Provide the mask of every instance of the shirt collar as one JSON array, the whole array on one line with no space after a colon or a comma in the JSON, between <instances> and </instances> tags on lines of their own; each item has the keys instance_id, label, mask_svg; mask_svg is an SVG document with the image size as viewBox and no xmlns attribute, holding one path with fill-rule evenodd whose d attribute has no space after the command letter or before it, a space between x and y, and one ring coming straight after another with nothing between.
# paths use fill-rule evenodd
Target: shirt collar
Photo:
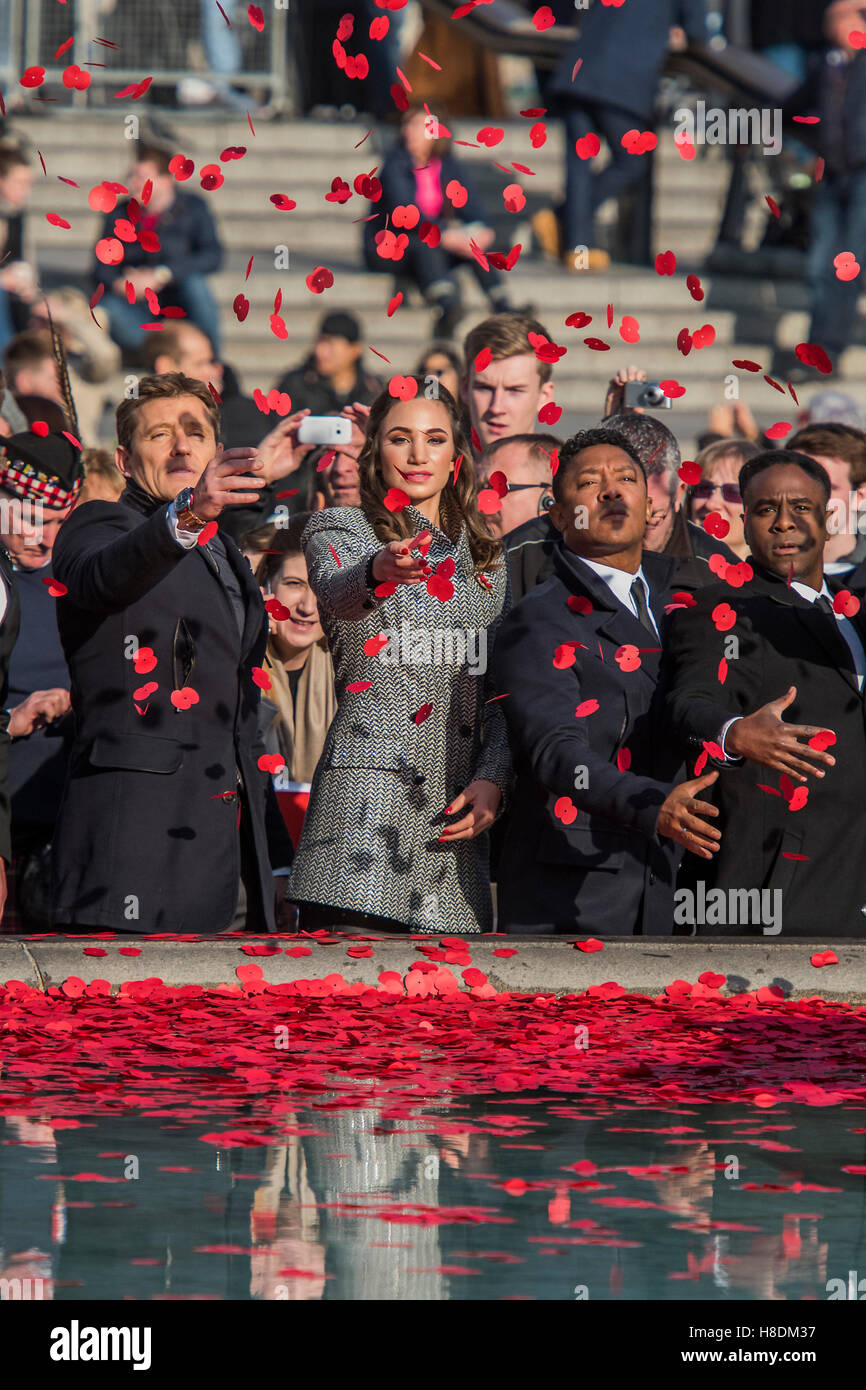
<instances>
[{"instance_id":1,"label":"shirt collar","mask_svg":"<svg viewBox=\"0 0 866 1390\"><path fill-rule=\"evenodd\" d=\"M597 561L581 556L580 560L608 585L617 597L626 596L624 601L628 604L632 584L639 578L643 584L648 596L649 589L641 566L633 573L614 568Z\"/></svg>"},{"instance_id":2,"label":"shirt collar","mask_svg":"<svg viewBox=\"0 0 866 1390\"><path fill-rule=\"evenodd\" d=\"M813 588L801 582L796 581L792 581L791 586L801 597L811 603L816 602L819 597L827 597L832 602L832 595L827 584L826 579L823 579L820 591L817 591Z\"/></svg>"}]
</instances>

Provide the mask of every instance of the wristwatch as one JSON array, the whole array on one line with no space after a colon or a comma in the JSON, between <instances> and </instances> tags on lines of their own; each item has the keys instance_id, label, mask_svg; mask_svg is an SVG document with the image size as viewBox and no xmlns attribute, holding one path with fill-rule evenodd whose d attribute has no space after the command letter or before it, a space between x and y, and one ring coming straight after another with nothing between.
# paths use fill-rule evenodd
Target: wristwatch
<instances>
[{"instance_id":1,"label":"wristwatch","mask_svg":"<svg viewBox=\"0 0 866 1390\"><path fill-rule=\"evenodd\" d=\"M196 515L192 507L193 495L193 489L188 487L182 490L176 497L173 504L178 531L191 532L201 531L208 524L205 520Z\"/></svg>"}]
</instances>

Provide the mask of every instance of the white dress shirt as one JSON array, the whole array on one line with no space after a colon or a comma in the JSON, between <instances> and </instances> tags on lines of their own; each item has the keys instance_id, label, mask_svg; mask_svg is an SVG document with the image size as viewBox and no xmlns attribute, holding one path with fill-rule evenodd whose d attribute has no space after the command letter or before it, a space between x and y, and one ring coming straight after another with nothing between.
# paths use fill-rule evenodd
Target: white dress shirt
<instances>
[{"instance_id":1,"label":"white dress shirt","mask_svg":"<svg viewBox=\"0 0 866 1390\"><path fill-rule=\"evenodd\" d=\"M650 618L658 636L658 629L649 603L649 587L641 567L634 573L613 568L602 563L580 556L581 561L593 570L607 585L617 600L638 619L638 614L630 588L637 578L642 584L645 592Z\"/></svg>"}]
</instances>

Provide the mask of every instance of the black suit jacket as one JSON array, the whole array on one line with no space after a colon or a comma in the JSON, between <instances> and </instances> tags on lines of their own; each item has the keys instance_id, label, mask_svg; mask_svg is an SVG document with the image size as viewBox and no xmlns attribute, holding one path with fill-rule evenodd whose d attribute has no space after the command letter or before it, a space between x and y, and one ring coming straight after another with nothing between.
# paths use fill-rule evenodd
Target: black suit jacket
<instances>
[{"instance_id":1,"label":"black suit jacket","mask_svg":"<svg viewBox=\"0 0 866 1390\"><path fill-rule=\"evenodd\" d=\"M20 608L15 579L10 559L4 548L0 545L0 580L7 593L7 604L0 626L0 856L7 864L11 862L11 837L9 781L9 763L10 741L8 730L9 717L6 711L8 692L8 678L9 660L18 635L20 616Z\"/></svg>"},{"instance_id":2,"label":"black suit jacket","mask_svg":"<svg viewBox=\"0 0 866 1390\"><path fill-rule=\"evenodd\" d=\"M791 811L785 798L761 788L780 788L780 774L751 762L719 764L722 775L706 796L721 807L722 846L714 865L702 865L699 877L723 889L781 890L782 936L862 935L866 926L866 817L863 798L866 785L866 707L857 686L849 650L833 620L776 577L756 568L754 580L739 590L723 584L699 591L696 606L675 612L662 659L665 702L674 732L689 756L691 769L704 741L715 742L728 719L751 713L796 686L797 698L782 714L786 722L832 729L838 741L831 751L837 762L823 778L807 777L808 801L803 809ZM724 602L738 615L734 627L717 632L711 613ZM763 924L746 923L729 929L736 935L763 934ZM866 649L866 624L862 607L852 621ZM828 578L832 593L844 587L844 579ZM719 682L719 664L729 654L724 682ZM703 931L719 934L720 925L709 925Z\"/></svg>"},{"instance_id":3,"label":"black suit jacket","mask_svg":"<svg viewBox=\"0 0 866 1390\"><path fill-rule=\"evenodd\" d=\"M503 620L493 655L494 678L508 725L517 782L499 870L499 916L506 931L668 934L672 928L676 853L671 841L661 841L654 832L658 813L677 773L675 760L666 761L657 733L655 697L660 645L581 558L560 545L553 554L554 575L535 589ZM664 631L664 606L675 563L644 551L643 564L655 621ZM615 656L625 644L640 648L640 668L624 672ZM560 670L553 665L556 648L576 642L574 664ZM554 807L561 798L569 798L579 813L569 825L556 816ZM574 596L590 600L593 610L584 616L567 606ZM598 710L578 718L575 708L594 699ZM622 771L616 757L627 748L630 767Z\"/></svg>"},{"instance_id":4,"label":"black suit jacket","mask_svg":"<svg viewBox=\"0 0 866 1390\"><path fill-rule=\"evenodd\" d=\"M90 502L75 510L61 528L53 553L54 574L69 590L57 605L59 631L70 672L76 732L54 846L54 921L59 925L87 924L141 931L216 932L231 924L240 880L237 785L240 773L248 822L244 832L255 861L252 879L265 923L273 929L273 886L266 837L266 800L272 795L269 776L256 766L262 747L256 727L260 692L250 673L263 662L267 625L261 595L246 563L229 537L222 538L244 602L243 634L207 546L183 550L169 533L164 505L147 517L126 503ZM129 655L135 644L154 651L155 668L137 671ZM188 710L172 706L170 695L189 686L199 698ZM135 696L153 682L159 689Z\"/></svg>"}]
</instances>

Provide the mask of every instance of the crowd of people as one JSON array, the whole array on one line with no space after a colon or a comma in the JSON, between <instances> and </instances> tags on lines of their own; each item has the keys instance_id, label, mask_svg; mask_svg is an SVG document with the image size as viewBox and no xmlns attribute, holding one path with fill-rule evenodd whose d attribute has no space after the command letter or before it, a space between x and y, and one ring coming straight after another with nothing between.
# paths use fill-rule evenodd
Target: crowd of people
<instances>
[{"instance_id":1,"label":"crowd of people","mask_svg":"<svg viewBox=\"0 0 866 1390\"><path fill-rule=\"evenodd\" d=\"M564 440L538 421L555 388L548 330L529 313L505 310L475 325L458 353L434 341L411 374L379 383L361 370L353 315L329 312L309 359L291 376L292 410L257 439L223 427L209 339L185 319L161 334L151 370L116 408L117 456L79 448L74 398L62 382L54 429L32 415L6 440L0 475L3 598L0 669L7 673L0 844L7 895L3 931L218 932L346 927L377 932L676 933L860 934L866 895L857 804L866 755L864 713L866 561L858 528L866 468L866 432L837 420L808 423L780 451L743 438L710 438L692 462L656 414L624 407L625 386L643 373L625 366L611 377L595 426ZM55 378L20 356L16 384L46 390ZM342 422L334 444L306 441L304 421Z\"/></svg>"},{"instance_id":2,"label":"crowd of people","mask_svg":"<svg viewBox=\"0 0 866 1390\"><path fill-rule=\"evenodd\" d=\"M855 401L824 391L780 450L739 402L718 406L692 460L654 412L626 406L627 387L647 374L627 364L613 373L593 426L565 438L552 431L556 343L530 306L513 308L491 248L497 238L446 124L420 103L406 103L362 232L364 265L435 309L434 338L388 379L366 367L362 323L349 308L326 312L303 360L279 373L265 403L247 396L222 353L219 307L209 282L224 254L208 202L173 177L170 150L150 138L137 145L125 196L106 214L91 268L92 299L72 286L42 295L26 217L33 163L20 143L0 138L0 435L0 674L6 718L0 737L0 890L3 931L221 932L345 927L375 931L654 934L709 932L860 935L866 912L866 864L855 801L864 760L866 432ZM594 6L547 90L565 104L568 158L563 209L534 220L541 247L561 259L581 240L600 269L593 219L600 202L640 175L640 160L621 151L621 130L649 119L666 49L707 36L703 4L634 0L626 44L617 8ZM826 70L813 95L831 137L817 223L823 239L812 335L836 358L850 335L857 300L852 282L825 284L828 256L856 226L860 178L845 141L857 126L861 54L848 39L853 5L834 0L807 75ZM106 389L123 364L136 372L115 413L116 452L97 448ZM476 276L491 312L457 344L464 270ZM573 147L595 130L606 136L614 157L600 174ZM409 207L429 230L389 256ZM564 74L593 53L592 82L566 94ZM123 259L100 253L123 228ZM159 334L142 327L144 310L163 317Z\"/></svg>"}]
</instances>

